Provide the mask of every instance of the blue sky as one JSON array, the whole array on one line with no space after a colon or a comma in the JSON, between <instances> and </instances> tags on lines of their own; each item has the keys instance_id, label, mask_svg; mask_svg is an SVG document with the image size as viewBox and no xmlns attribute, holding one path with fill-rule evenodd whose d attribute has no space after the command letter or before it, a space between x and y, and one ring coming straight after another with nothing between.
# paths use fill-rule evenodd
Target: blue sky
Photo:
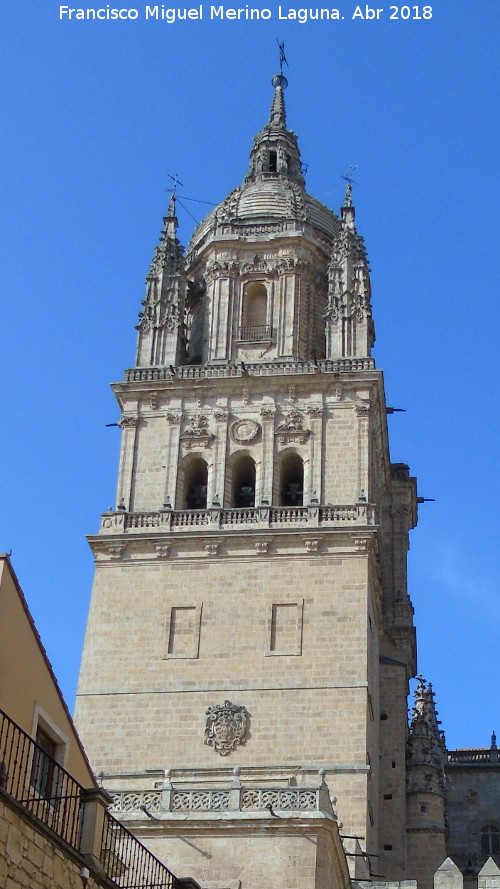
<instances>
[{"instance_id":1,"label":"blue sky","mask_svg":"<svg viewBox=\"0 0 500 889\"><path fill-rule=\"evenodd\" d=\"M289 87L286 94L289 126L298 133L310 193L337 210L343 197L342 174L355 163L357 224L366 241L372 268L377 366L384 368L388 403L407 410L389 417L392 460L408 462L419 480L419 494L437 499L420 507L420 522L410 541L410 591L415 606L421 672L433 682L449 746L486 746L493 728L500 729L495 680L499 667L500 574L497 543L499 409L497 392L499 195L498 178L498 69L499 7L493 0L445 0L433 7L433 19L389 20L389 5L378 21L351 20L356 3L341 3L344 20L300 23L277 19L278 4L271 3L271 21L210 21L208 3L203 21L168 23L142 19L121 22L59 21L59 5L51 0L5 0L3 7L1 197L4 226L0 272L4 301L2 361L4 434L0 446L3 480L0 549L13 551L12 560L65 695L72 707L93 571L85 535L97 531L100 512L114 502L119 431L105 426L119 418L108 382L120 379L134 358L135 330L145 276L167 204L168 173L179 173L185 196L217 203L244 178L253 135L266 121L272 96L270 80L277 67L276 37L286 41ZM182 241L187 244L194 222L180 211ZM188 203L190 211L200 219L206 205Z\"/></svg>"}]
</instances>

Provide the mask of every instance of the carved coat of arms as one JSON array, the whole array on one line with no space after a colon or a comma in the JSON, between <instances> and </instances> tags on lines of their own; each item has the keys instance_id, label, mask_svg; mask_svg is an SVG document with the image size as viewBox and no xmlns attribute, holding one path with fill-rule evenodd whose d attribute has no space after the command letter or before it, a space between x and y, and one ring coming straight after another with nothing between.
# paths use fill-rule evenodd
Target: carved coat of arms
<instances>
[{"instance_id":1,"label":"carved coat of arms","mask_svg":"<svg viewBox=\"0 0 500 889\"><path fill-rule=\"evenodd\" d=\"M243 706L233 704L229 700L225 700L223 704L209 707L206 712L205 744L211 746L222 756L228 755L238 746L246 742L249 718L248 710Z\"/></svg>"}]
</instances>

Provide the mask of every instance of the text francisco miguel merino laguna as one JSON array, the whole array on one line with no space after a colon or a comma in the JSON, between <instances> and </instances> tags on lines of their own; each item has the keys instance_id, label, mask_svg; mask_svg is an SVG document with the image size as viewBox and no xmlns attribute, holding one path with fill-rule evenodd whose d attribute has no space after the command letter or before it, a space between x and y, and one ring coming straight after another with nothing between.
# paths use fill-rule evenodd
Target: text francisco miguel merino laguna
<instances>
[{"instance_id":1,"label":"text francisco miguel merino laguna","mask_svg":"<svg viewBox=\"0 0 500 889\"><path fill-rule=\"evenodd\" d=\"M163 5L147 5L141 10L134 8L113 8L108 5L98 8L74 8L63 5L59 5L59 20L133 20L141 18L148 20L162 20L168 23L174 23L179 20L201 20L206 18L213 20L268 20L273 18L282 19L294 19L301 23L311 20L338 20L343 18L339 9L313 8L290 8L279 6L272 10L268 8L252 8L247 5L241 8L230 8L220 5L212 5L205 7L201 4L193 8L169 8ZM356 7L352 17L366 18L362 11L365 7Z\"/></svg>"}]
</instances>

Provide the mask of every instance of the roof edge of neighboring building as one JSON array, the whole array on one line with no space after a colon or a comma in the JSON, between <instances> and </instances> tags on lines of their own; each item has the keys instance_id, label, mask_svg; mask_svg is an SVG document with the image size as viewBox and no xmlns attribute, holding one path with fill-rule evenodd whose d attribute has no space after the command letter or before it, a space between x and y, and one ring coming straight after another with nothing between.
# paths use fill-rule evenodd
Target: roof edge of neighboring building
<instances>
[{"instance_id":1,"label":"roof edge of neighboring building","mask_svg":"<svg viewBox=\"0 0 500 889\"><path fill-rule=\"evenodd\" d=\"M85 763L94 781L94 786L98 786L94 773L66 702L53 669L29 608L27 601L12 564L9 553L0 553L0 562L4 562L7 566L16 590L38 646L51 678L63 708L66 714L73 732L76 741Z\"/></svg>"}]
</instances>

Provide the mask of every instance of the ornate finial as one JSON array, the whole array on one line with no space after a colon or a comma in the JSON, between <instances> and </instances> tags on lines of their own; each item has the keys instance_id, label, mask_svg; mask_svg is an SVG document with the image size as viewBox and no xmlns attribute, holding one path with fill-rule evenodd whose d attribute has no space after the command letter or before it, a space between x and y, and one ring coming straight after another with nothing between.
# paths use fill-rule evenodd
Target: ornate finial
<instances>
[{"instance_id":1,"label":"ornate finial","mask_svg":"<svg viewBox=\"0 0 500 889\"><path fill-rule=\"evenodd\" d=\"M352 174L356 168L356 165L350 165L346 173L341 178L347 182L344 202L341 209L341 214L342 218L350 228L354 228L355 212L352 199L352 184L355 182L352 178Z\"/></svg>"},{"instance_id":2,"label":"ornate finial","mask_svg":"<svg viewBox=\"0 0 500 889\"><path fill-rule=\"evenodd\" d=\"M178 221L176 215L176 200L175 187L172 191L166 216L164 218L164 225L163 236L175 240L177 236Z\"/></svg>"},{"instance_id":3,"label":"ornate finial","mask_svg":"<svg viewBox=\"0 0 500 889\"><path fill-rule=\"evenodd\" d=\"M491 736L491 749L495 749L497 748L496 739L496 734L494 730Z\"/></svg>"},{"instance_id":4,"label":"ornate finial","mask_svg":"<svg viewBox=\"0 0 500 889\"><path fill-rule=\"evenodd\" d=\"M272 80L272 84L275 89L270 115L270 124L286 126L285 106L284 103L283 90L287 88L288 82L286 78L283 74L283 64L288 64L284 51L284 44L278 41L280 56L280 68L279 73L273 76Z\"/></svg>"}]
</instances>

